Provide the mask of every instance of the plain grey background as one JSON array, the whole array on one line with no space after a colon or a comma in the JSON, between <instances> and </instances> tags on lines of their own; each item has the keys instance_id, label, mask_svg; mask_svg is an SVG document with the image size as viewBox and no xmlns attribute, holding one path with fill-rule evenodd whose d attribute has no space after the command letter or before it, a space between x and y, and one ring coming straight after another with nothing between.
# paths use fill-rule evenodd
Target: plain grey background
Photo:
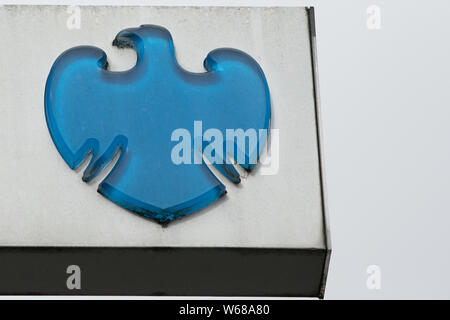
<instances>
[{"instance_id":1,"label":"plain grey background","mask_svg":"<svg viewBox=\"0 0 450 320\"><path fill-rule=\"evenodd\" d=\"M450 154L448 143L450 132L450 93L449 86L450 64L450 48L448 39L450 32L450 2L446 1L340 1L318 2L316 7L318 49L325 151L326 174L333 251L326 298L450 298L449 254L450 198ZM377 264L381 270L381 290L367 290L367 266ZM369 30L366 25L368 5L377 4L381 11L381 29Z\"/></svg>"},{"instance_id":2,"label":"plain grey background","mask_svg":"<svg viewBox=\"0 0 450 320\"><path fill-rule=\"evenodd\" d=\"M399 1L332 0L326 1L259 1L257 5L315 5L320 89L328 202L333 250L325 298L450 298L449 251L450 233L449 200L450 182L448 137L450 133L450 92L448 88L449 62L450 5L449 1ZM184 5L251 5L251 1L128 1L127 4ZM369 265L379 265L381 272L381 289L369 290L366 284L368 275L366 271ZM381 29L369 30L366 23L369 16L366 11L370 5L378 5L381 11ZM39 1L48 4L62 3L107 4L113 1Z\"/></svg>"},{"instance_id":3,"label":"plain grey background","mask_svg":"<svg viewBox=\"0 0 450 320\"><path fill-rule=\"evenodd\" d=\"M449 60L450 6L449 1L339 1L319 2L316 6L317 34L325 151L326 174L333 252L330 268L327 298L450 298L449 254L450 198L449 144L450 96L449 86L450 64ZM367 290L367 265L379 265L381 272L381 290ZM381 11L381 29L369 30L366 25L368 5L377 4Z\"/></svg>"}]
</instances>

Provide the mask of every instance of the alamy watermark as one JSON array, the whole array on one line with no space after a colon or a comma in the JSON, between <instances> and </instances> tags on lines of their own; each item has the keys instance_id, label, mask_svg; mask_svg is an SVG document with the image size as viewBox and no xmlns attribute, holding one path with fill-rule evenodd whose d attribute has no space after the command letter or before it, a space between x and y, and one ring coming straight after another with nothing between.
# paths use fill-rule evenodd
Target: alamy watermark
<instances>
[{"instance_id":1,"label":"alamy watermark","mask_svg":"<svg viewBox=\"0 0 450 320\"><path fill-rule=\"evenodd\" d=\"M67 11L66 11L69 16L66 21L66 27L70 30L77 30L81 29L81 10L79 6L72 5L67 7Z\"/></svg>"},{"instance_id":2,"label":"alamy watermark","mask_svg":"<svg viewBox=\"0 0 450 320\"><path fill-rule=\"evenodd\" d=\"M380 290L381 288L381 268L377 265L369 265L366 270L368 276L366 281L366 285L369 290Z\"/></svg>"},{"instance_id":3,"label":"alamy watermark","mask_svg":"<svg viewBox=\"0 0 450 320\"><path fill-rule=\"evenodd\" d=\"M375 5L370 5L366 10L367 16L366 25L369 30L376 30L381 29L381 10L379 6Z\"/></svg>"},{"instance_id":4,"label":"alamy watermark","mask_svg":"<svg viewBox=\"0 0 450 320\"><path fill-rule=\"evenodd\" d=\"M173 147L171 153L171 159L174 164L178 165L187 164L201 164L205 162L213 164L238 164L248 166L256 165L259 161L261 175L273 175L278 172L279 164L279 129L274 129L270 130L249 128L245 130L240 128L220 130L216 128L209 128L203 132L203 125L202 121L194 121L193 126L193 137L191 131L185 128L179 128L174 130L171 135L171 141L176 143Z\"/></svg>"},{"instance_id":5,"label":"alamy watermark","mask_svg":"<svg viewBox=\"0 0 450 320\"><path fill-rule=\"evenodd\" d=\"M66 270L66 273L69 275L66 281L66 285L67 289L72 290L80 290L81 288L81 268L77 265L69 265Z\"/></svg>"}]
</instances>

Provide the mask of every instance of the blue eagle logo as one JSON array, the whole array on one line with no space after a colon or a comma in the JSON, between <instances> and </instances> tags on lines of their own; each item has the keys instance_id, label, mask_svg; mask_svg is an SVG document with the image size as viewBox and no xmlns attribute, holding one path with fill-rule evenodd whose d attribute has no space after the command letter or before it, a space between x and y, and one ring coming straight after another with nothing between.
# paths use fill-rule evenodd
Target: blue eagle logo
<instances>
[{"instance_id":1,"label":"blue eagle logo","mask_svg":"<svg viewBox=\"0 0 450 320\"><path fill-rule=\"evenodd\" d=\"M108 71L106 53L97 47L83 46L71 48L60 55L53 64L47 80L45 91L45 113L49 132L59 152L70 168L75 169L92 153L92 157L83 174L83 180L88 182L98 175L118 153L118 160L114 167L98 187L98 192L117 204L138 214L164 224L203 208L225 194L227 189L205 164L205 150L214 142L201 139L197 142L193 123L201 123L203 129L213 128L225 137L228 129L253 130L268 130L270 119L270 96L265 76L257 62L247 54L236 49L222 48L211 51L204 61L205 73L194 73L184 70L177 62L171 35L164 27L151 25L119 31L113 43L117 47L132 47L137 53L137 64L129 70L117 72ZM174 143L172 134L181 128L190 133L189 149L178 150L199 157L198 163L179 163L173 161ZM240 183L240 176L233 164L229 151L223 147L223 152L211 152L206 157L207 161L214 155L216 161L210 161L220 173L235 183ZM252 154L259 158L261 146L266 142L266 136L257 136L257 153L249 147L245 147L243 160L238 164L250 172L255 166ZM236 140L227 138L233 146L231 151L239 152Z\"/></svg>"}]
</instances>

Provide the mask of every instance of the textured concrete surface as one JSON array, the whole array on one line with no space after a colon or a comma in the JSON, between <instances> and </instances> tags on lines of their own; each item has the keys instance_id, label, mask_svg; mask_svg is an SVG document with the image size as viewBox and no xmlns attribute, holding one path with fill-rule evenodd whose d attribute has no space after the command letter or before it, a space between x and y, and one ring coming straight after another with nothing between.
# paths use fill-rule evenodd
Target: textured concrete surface
<instances>
[{"instance_id":1,"label":"textured concrete surface","mask_svg":"<svg viewBox=\"0 0 450 320\"><path fill-rule=\"evenodd\" d=\"M109 246L219 246L324 248L324 242L317 146L315 123L309 39L306 11L301 8L229 8L81 7L81 30L70 30L65 26L69 15L66 7L27 7L5 6L0 8L0 29L2 33L2 43L0 53L0 178L0 245L86 245ZM96 192L99 179L87 186L81 179L82 172L70 171L52 143L45 121L43 99L45 82L52 63L61 52L70 47L85 44L98 46L106 52L112 70L125 70L133 65L136 56L133 50L112 48L111 42L118 31L142 24L158 24L167 28L173 36L177 58L181 65L189 71L203 72L202 63L208 52L219 47L234 47L249 53L261 64L267 78L272 98L272 127L280 130L280 167L277 175L263 176L257 169L237 187L219 176L227 187L228 193L226 197L205 209L170 225L166 228L124 210Z\"/></svg>"}]
</instances>

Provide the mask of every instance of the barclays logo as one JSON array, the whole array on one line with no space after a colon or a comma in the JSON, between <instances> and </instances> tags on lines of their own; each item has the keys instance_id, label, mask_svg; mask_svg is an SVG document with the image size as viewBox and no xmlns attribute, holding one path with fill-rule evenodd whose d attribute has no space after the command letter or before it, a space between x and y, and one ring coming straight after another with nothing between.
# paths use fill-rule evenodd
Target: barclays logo
<instances>
[{"instance_id":1,"label":"barclays logo","mask_svg":"<svg viewBox=\"0 0 450 320\"><path fill-rule=\"evenodd\" d=\"M211 51L204 61L205 73L189 73L179 65L175 57L174 45L169 31L159 26L144 25L138 28L126 29L118 33L112 44L118 47L131 47L137 52L137 64L129 70L118 72L109 71L106 55L100 48L89 46L81 46L69 49L60 55L53 64L45 87L45 113L49 132L60 154L70 168L76 169L91 153L92 157L83 174L83 180L87 182L96 177L118 153L119 157L113 169L99 185L98 191L107 198L126 209L161 223L166 223L199 210L217 200L227 192L225 186L210 169L207 162L211 164L226 178L235 183L241 182L235 163L250 173L261 161L262 150L268 143L271 114L271 105L268 85L262 69L252 57L238 49L222 48Z\"/></svg>"}]
</instances>

